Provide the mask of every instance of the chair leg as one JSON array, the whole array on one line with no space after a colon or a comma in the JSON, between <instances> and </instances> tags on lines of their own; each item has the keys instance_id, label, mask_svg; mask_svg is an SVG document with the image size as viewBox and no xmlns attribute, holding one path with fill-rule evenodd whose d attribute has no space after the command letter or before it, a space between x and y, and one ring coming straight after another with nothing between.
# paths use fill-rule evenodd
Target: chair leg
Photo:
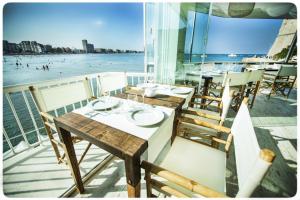
<instances>
[{"instance_id":1,"label":"chair leg","mask_svg":"<svg viewBox=\"0 0 300 200\"><path fill-rule=\"evenodd\" d=\"M92 144L93 143L89 143L86 148L79 161L78 160L78 165L81 163L85 156Z\"/></svg>"},{"instance_id":2,"label":"chair leg","mask_svg":"<svg viewBox=\"0 0 300 200\"><path fill-rule=\"evenodd\" d=\"M150 171L146 169L145 171L145 175L146 187L147 197L149 198L153 197L152 192L151 180L151 176Z\"/></svg>"},{"instance_id":3,"label":"chair leg","mask_svg":"<svg viewBox=\"0 0 300 200\"><path fill-rule=\"evenodd\" d=\"M255 99L260 85L260 81L257 81L255 88L253 92L253 96L250 106L250 108L251 110L254 104Z\"/></svg>"},{"instance_id":4,"label":"chair leg","mask_svg":"<svg viewBox=\"0 0 300 200\"><path fill-rule=\"evenodd\" d=\"M296 77L291 84L291 85L287 94L287 98L288 98L293 87L296 80Z\"/></svg>"},{"instance_id":5,"label":"chair leg","mask_svg":"<svg viewBox=\"0 0 300 200\"><path fill-rule=\"evenodd\" d=\"M47 134L53 149L55 153L55 154L56 157L59 165L61 162L61 158L59 150L57 144L53 142L54 138L50 127L44 123L46 122L44 121L48 121L43 117L42 118L46 132Z\"/></svg>"}]
</instances>

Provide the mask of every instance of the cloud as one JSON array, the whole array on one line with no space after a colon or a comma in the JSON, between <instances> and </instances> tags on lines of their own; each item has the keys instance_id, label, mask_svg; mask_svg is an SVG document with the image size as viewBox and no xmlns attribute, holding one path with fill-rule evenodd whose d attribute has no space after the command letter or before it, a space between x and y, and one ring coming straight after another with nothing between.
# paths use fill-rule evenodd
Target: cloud
<instances>
[{"instance_id":1,"label":"cloud","mask_svg":"<svg viewBox=\"0 0 300 200\"><path fill-rule=\"evenodd\" d=\"M99 26L103 25L103 21L99 20L97 20L93 23L98 26Z\"/></svg>"}]
</instances>

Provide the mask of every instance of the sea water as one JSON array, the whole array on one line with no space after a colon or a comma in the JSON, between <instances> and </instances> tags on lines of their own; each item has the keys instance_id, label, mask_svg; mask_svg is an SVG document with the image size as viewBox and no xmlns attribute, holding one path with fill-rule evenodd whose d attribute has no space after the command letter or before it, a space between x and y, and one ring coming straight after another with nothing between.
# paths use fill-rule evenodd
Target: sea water
<instances>
[{"instance_id":1,"label":"sea water","mask_svg":"<svg viewBox=\"0 0 300 200\"><path fill-rule=\"evenodd\" d=\"M49 55L33 55L11 56L4 56L3 63L3 84L4 86L28 83L61 78L109 71L143 72L144 68L144 54L141 53L137 54L127 54L71 54ZM49 70L42 68L48 66Z\"/></svg>"},{"instance_id":2,"label":"sea water","mask_svg":"<svg viewBox=\"0 0 300 200\"><path fill-rule=\"evenodd\" d=\"M88 74L111 71L144 72L144 53L132 54L123 54L71 54L49 55L25 55L3 56L3 86L13 85L37 82L47 80L63 78ZM31 144L38 141L37 134L24 100L22 93L15 93L10 95L18 117L26 135L26 137ZM4 96L3 101L3 124L9 138L13 146L19 145L23 138L12 111L9 106L7 99ZM237 62L242 60L243 57L251 57L254 55L238 55L235 57L229 57L225 54L208 54L204 61L209 61L224 62L233 61ZM31 98L29 92L24 93L27 97L37 124L37 127L43 127L42 122ZM201 55L193 55L193 62L201 62ZM8 143L6 142L4 137L3 148L4 153L9 149ZM40 134L45 135L45 130L40 128ZM45 69L47 65L49 70Z\"/></svg>"}]
</instances>

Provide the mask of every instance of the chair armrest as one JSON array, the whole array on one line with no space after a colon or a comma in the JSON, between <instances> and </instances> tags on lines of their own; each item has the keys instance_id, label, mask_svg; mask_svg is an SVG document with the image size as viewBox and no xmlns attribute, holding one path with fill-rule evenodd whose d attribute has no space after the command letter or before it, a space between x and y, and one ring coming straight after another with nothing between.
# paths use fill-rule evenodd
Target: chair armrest
<instances>
[{"instance_id":1,"label":"chair armrest","mask_svg":"<svg viewBox=\"0 0 300 200\"><path fill-rule=\"evenodd\" d=\"M230 134L231 133L231 129L223 126L217 125L207 122L206 122L199 120L186 117L179 117L179 122L180 122L188 123L200 126L202 126L216 130L221 132Z\"/></svg>"},{"instance_id":2,"label":"chair armrest","mask_svg":"<svg viewBox=\"0 0 300 200\"><path fill-rule=\"evenodd\" d=\"M198 98L210 100L221 102L223 100L221 98L210 96L203 96L199 95L195 95L191 98Z\"/></svg>"},{"instance_id":3,"label":"chair armrest","mask_svg":"<svg viewBox=\"0 0 300 200\"><path fill-rule=\"evenodd\" d=\"M161 167L155 165L146 161L143 161L141 165L146 171L147 172L145 173L150 172L169 181L173 182L178 185L186 189L206 197L226 197L226 195L194 181L178 174L170 171ZM153 180L152 178L151 181Z\"/></svg>"},{"instance_id":4,"label":"chair armrest","mask_svg":"<svg viewBox=\"0 0 300 200\"><path fill-rule=\"evenodd\" d=\"M48 120L53 122L54 121L54 117L51 115L45 112L40 112L40 115Z\"/></svg>"},{"instance_id":5,"label":"chair armrest","mask_svg":"<svg viewBox=\"0 0 300 200\"><path fill-rule=\"evenodd\" d=\"M207 119L219 120L220 122L221 118L221 117L217 115L212 115L202 112L198 111L186 110L182 110L183 115L184 114L188 114L195 115L200 117L209 118Z\"/></svg>"}]
</instances>

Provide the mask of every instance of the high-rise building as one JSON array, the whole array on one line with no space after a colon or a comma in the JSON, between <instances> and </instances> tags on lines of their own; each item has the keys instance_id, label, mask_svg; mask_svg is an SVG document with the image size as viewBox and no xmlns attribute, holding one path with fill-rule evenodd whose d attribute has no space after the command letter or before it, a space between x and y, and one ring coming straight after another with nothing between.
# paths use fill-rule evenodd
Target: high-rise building
<instances>
[{"instance_id":1,"label":"high-rise building","mask_svg":"<svg viewBox=\"0 0 300 200\"><path fill-rule=\"evenodd\" d=\"M87 51L88 48L87 47L88 45L87 40L82 40L83 49L85 53L89 53Z\"/></svg>"},{"instance_id":2,"label":"high-rise building","mask_svg":"<svg viewBox=\"0 0 300 200\"><path fill-rule=\"evenodd\" d=\"M94 45L92 44L87 44L87 52L90 53L94 53Z\"/></svg>"},{"instance_id":3,"label":"high-rise building","mask_svg":"<svg viewBox=\"0 0 300 200\"><path fill-rule=\"evenodd\" d=\"M8 53L9 51L9 44L7 40L3 40L3 53Z\"/></svg>"},{"instance_id":4,"label":"high-rise building","mask_svg":"<svg viewBox=\"0 0 300 200\"><path fill-rule=\"evenodd\" d=\"M82 40L83 49L85 53L94 53L94 45L92 44L90 44L86 41L88 40Z\"/></svg>"},{"instance_id":5,"label":"high-rise building","mask_svg":"<svg viewBox=\"0 0 300 200\"><path fill-rule=\"evenodd\" d=\"M8 43L8 49L9 53L18 53L19 50L17 44L15 43Z\"/></svg>"},{"instance_id":6,"label":"high-rise building","mask_svg":"<svg viewBox=\"0 0 300 200\"><path fill-rule=\"evenodd\" d=\"M42 51L42 47L41 49L40 43L39 45L36 41L32 41L30 42L31 48L31 50L35 53L41 53Z\"/></svg>"},{"instance_id":7,"label":"high-rise building","mask_svg":"<svg viewBox=\"0 0 300 200\"><path fill-rule=\"evenodd\" d=\"M33 52L33 50L32 50L30 41L22 41L20 44L20 46L23 52Z\"/></svg>"}]
</instances>

